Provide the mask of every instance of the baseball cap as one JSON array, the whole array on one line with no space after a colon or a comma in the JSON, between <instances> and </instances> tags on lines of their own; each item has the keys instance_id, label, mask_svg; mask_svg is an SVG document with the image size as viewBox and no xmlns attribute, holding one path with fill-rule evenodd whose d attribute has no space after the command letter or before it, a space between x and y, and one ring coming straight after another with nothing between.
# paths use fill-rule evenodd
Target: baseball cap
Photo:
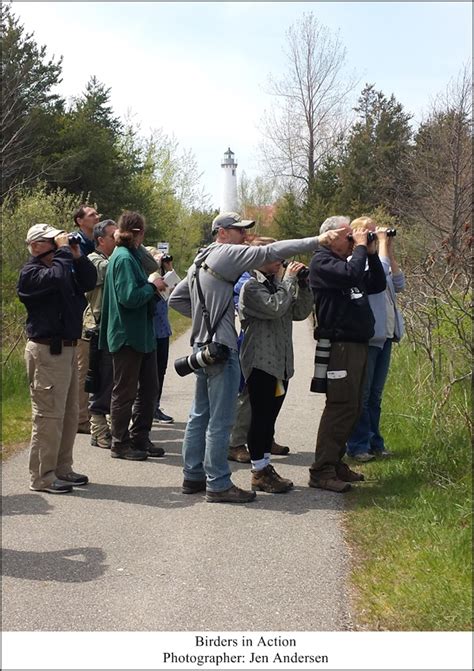
<instances>
[{"instance_id":1,"label":"baseball cap","mask_svg":"<svg viewBox=\"0 0 474 671\"><path fill-rule=\"evenodd\" d=\"M65 232L55 228L47 224L35 224L28 230L26 238L26 242L29 244L36 241L47 239L54 238L61 233Z\"/></svg>"},{"instance_id":2,"label":"baseball cap","mask_svg":"<svg viewBox=\"0 0 474 671\"><path fill-rule=\"evenodd\" d=\"M220 228L249 228L255 225L255 220L242 220L239 214L234 212L226 212L222 213L215 217L212 223L212 233L216 232Z\"/></svg>"}]
</instances>

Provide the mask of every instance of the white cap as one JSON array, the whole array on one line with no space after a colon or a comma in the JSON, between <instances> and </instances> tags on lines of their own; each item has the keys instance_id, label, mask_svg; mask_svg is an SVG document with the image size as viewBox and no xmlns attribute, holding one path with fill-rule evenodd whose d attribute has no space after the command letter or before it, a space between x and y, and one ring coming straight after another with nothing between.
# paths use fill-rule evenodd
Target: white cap
<instances>
[{"instance_id":1,"label":"white cap","mask_svg":"<svg viewBox=\"0 0 474 671\"><path fill-rule=\"evenodd\" d=\"M34 224L28 231L26 238L26 242L29 244L36 241L55 238L58 235L64 232L64 231L55 228L47 224Z\"/></svg>"}]
</instances>

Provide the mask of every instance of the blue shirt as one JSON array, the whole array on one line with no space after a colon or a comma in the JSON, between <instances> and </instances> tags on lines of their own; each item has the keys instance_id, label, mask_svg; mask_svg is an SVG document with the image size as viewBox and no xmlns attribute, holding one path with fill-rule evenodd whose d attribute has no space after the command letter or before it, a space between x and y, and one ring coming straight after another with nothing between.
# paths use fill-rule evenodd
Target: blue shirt
<instances>
[{"instance_id":1,"label":"blue shirt","mask_svg":"<svg viewBox=\"0 0 474 671\"><path fill-rule=\"evenodd\" d=\"M170 337L172 333L168 317L168 306L167 301L160 299L156 301L153 318L153 326L156 339L157 338L163 338Z\"/></svg>"},{"instance_id":2,"label":"blue shirt","mask_svg":"<svg viewBox=\"0 0 474 671\"><path fill-rule=\"evenodd\" d=\"M82 240L79 244L81 251L84 256L88 256L90 254L95 251L95 245L94 240L89 239L84 233L81 229L78 229L78 233Z\"/></svg>"}]
</instances>

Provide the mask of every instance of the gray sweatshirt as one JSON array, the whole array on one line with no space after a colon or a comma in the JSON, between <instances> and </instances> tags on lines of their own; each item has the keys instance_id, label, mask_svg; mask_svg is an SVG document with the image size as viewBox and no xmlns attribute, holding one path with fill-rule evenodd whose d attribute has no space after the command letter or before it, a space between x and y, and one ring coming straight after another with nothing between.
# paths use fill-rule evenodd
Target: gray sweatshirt
<instances>
[{"instance_id":1,"label":"gray sweatshirt","mask_svg":"<svg viewBox=\"0 0 474 671\"><path fill-rule=\"evenodd\" d=\"M287 258L297 254L311 253L318 248L318 237L313 237L296 240L279 241L265 246L255 246L221 243L213 243L197 255L185 278L175 287L168 301L169 306L185 316L192 318L191 344L208 342L209 336L203 317L195 280L195 263L205 257L205 262L211 270L200 269L199 279L212 326L219 320L216 332L213 337L213 341L226 345L232 349L237 351L237 335L235 327L235 316L233 298L233 286L243 272L255 269L269 262Z\"/></svg>"}]
</instances>

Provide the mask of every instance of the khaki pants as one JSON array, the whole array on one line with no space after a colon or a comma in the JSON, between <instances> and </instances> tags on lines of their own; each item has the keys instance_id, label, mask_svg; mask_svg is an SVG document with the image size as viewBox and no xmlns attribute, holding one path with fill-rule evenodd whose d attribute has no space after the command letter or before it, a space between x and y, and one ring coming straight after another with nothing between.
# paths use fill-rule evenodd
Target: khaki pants
<instances>
[{"instance_id":1,"label":"khaki pants","mask_svg":"<svg viewBox=\"0 0 474 671\"><path fill-rule=\"evenodd\" d=\"M56 479L71 472L73 462L72 457L73 447L77 429L78 409L78 391L77 348L72 346L63 346L61 355L50 355L49 346L28 341L25 351L25 357L32 407L32 428L29 467L32 488L37 489L47 486Z\"/></svg>"},{"instance_id":2,"label":"khaki pants","mask_svg":"<svg viewBox=\"0 0 474 671\"><path fill-rule=\"evenodd\" d=\"M318 432L315 454L315 460L310 469L311 476L314 480L336 478L336 467L342 459L346 450L346 443L361 414L362 406L362 395L365 377L367 359L368 345L363 343L337 342L332 344L328 367L328 383L326 397L326 404L321 419Z\"/></svg>"},{"instance_id":3,"label":"khaki pants","mask_svg":"<svg viewBox=\"0 0 474 671\"><path fill-rule=\"evenodd\" d=\"M89 412L88 408L89 400L89 394L84 391L84 385L87 372L89 365L89 340L79 339L77 346L77 362L79 382L78 400L79 410L78 424L81 424L89 422Z\"/></svg>"}]
</instances>

